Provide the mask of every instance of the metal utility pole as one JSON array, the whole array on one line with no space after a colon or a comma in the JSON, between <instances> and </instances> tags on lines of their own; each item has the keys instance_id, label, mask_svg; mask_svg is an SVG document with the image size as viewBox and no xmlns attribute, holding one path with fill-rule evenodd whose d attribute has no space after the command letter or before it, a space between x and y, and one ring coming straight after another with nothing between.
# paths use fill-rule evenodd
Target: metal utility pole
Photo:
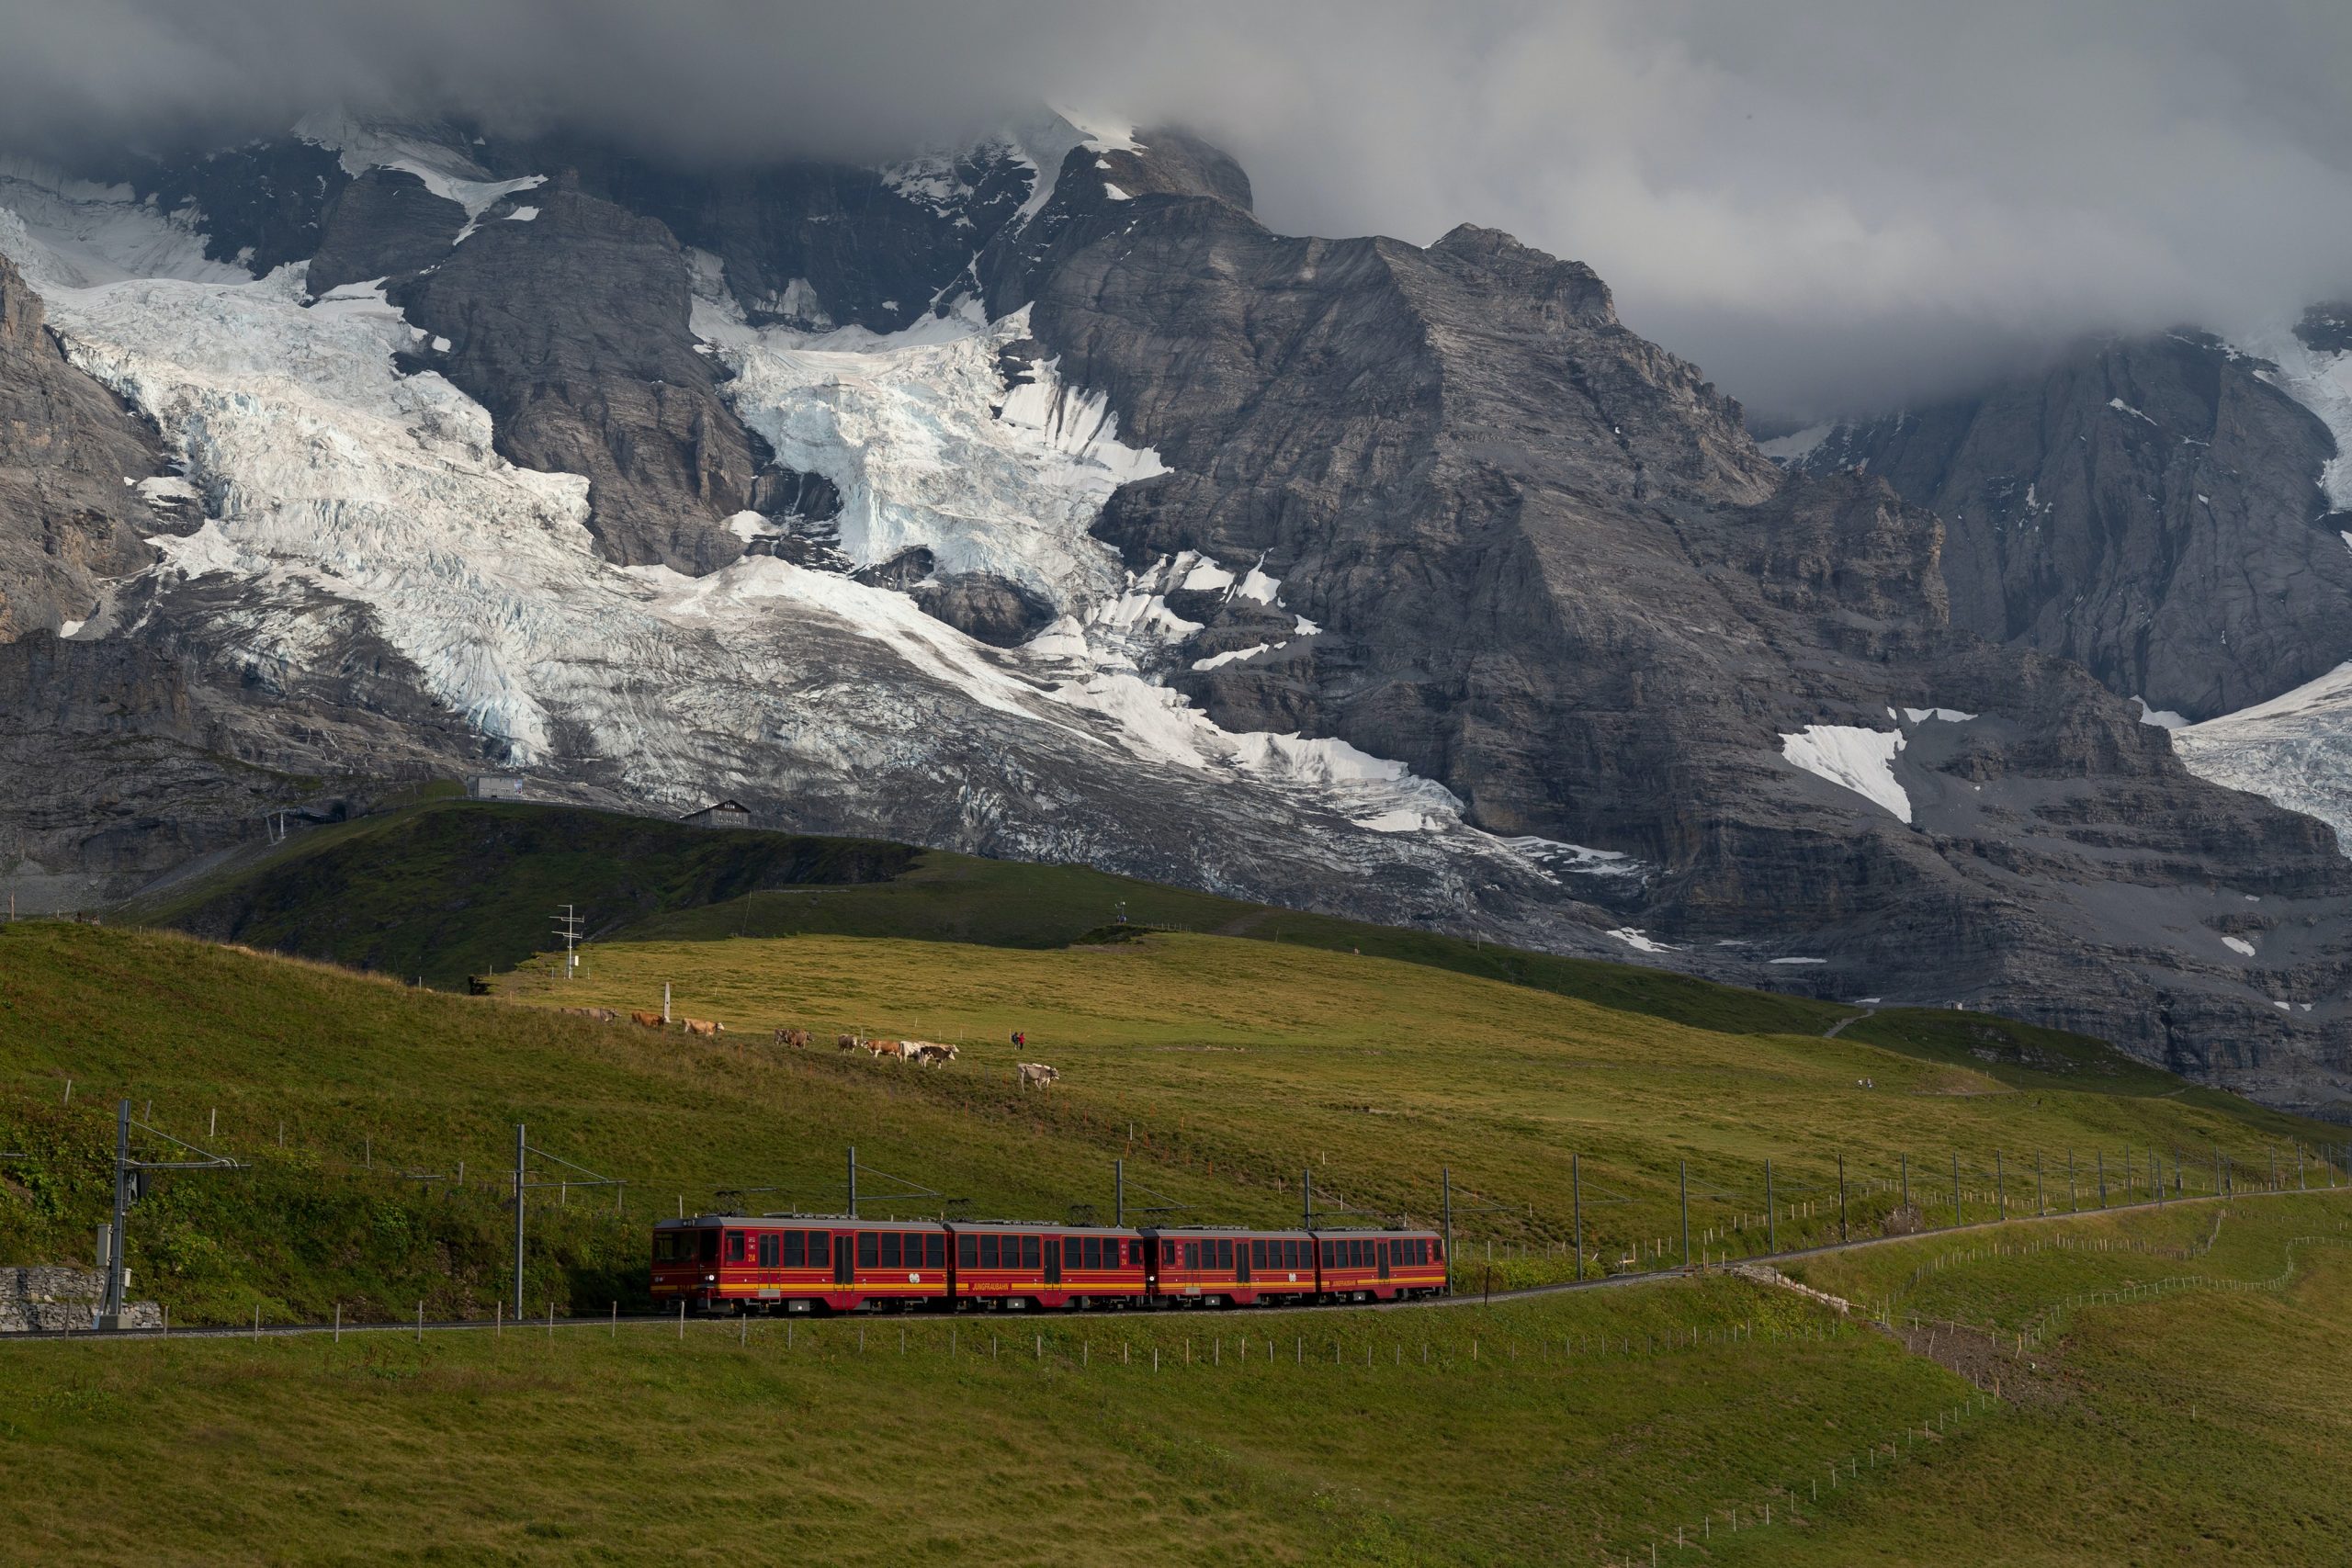
<instances>
[{"instance_id":1,"label":"metal utility pole","mask_svg":"<svg viewBox=\"0 0 2352 1568\"><path fill-rule=\"evenodd\" d=\"M1302 1168L1302 1228L1312 1230L1314 1222L1312 1182L1312 1166Z\"/></svg>"},{"instance_id":2,"label":"metal utility pole","mask_svg":"<svg viewBox=\"0 0 2352 1568\"><path fill-rule=\"evenodd\" d=\"M1575 1277L1580 1280L1584 1276L1584 1263L1582 1241L1580 1168L1580 1156L1572 1153L1572 1180L1573 1239L1577 1253Z\"/></svg>"},{"instance_id":3,"label":"metal utility pole","mask_svg":"<svg viewBox=\"0 0 2352 1568\"><path fill-rule=\"evenodd\" d=\"M2044 1192L2043 1157L2041 1151L2037 1150L2035 1156L2036 1198L2036 1214L2041 1215L2048 1213Z\"/></svg>"},{"instance_id":4,"label":"metal utility pole","mask_svg":"<svg viewBox=\"0 0 2352 1568\"><path fill-rule=\"evenodd\" d=\"M2075 1157L2070 1147L2067 1151L2067 1166L2069 1194L2069 1213L2079 1213Z\"/></svg>"},{"instance_id":5,"label":"metal utility pole","mask_svg":"<svg viewBox=\"0 0 2352 1568\"><path fill-rule=\"evenodd\" d=\"M1912 1204L1908 1180L1907 1159L1907 1152L1899 1155L1901 1176L1901 1186L1903 1205L1907 1209Z\"/></svg>"},{"instance_id":6,"label":"metal utility pole","mask_svg":"<svg viewBox=\"0 0 2352 1568\"><path fill-rule=\"evenodd\" d=\"M130 1100L119 1100L117 1146L114 1158L114 1191L111 1220L105 1247L105 1279L101 1306L100 1327L110 1330L119 1329L124 1304L127 1250L124 1235L128 1208L142 1194L144 1171L181 1169L243 1169L241 1163L198 1148L131 1119ZM144 1161L131 1158L130 1138L133 1127L198 1157L182 1160Z\"/></svg>"},{"instance_id":7,"label":"metal utility pole","mask_svg":"<svg viewBox=\"0 0 2352 1568\"><path fill-rule=\"evenodd\" d=\"M1960 1173L1956 1149L1951 1156L1952 1180L1955 1208L1955 1228L1963 1223L1963 1215Z\"/></svg>"},{"instance_id":8,"label":"metal utility pole","mask_svg":"<svg viewBox=\"0 0 2352 1568\"><path fill-rule=\"evenodd\" d=\"M515 1160L514 1175L514 1241L513 1279L514 1307L518 1322L525 1314L524 1274L526 1250L526 1196L532 1186L586 1187L610 1186L625 1190L625 1180L608 1178L528 1145L526 1126L518 1122L515 1127ZM576 1174L561 1176L556 1180L530 1181L527 1158L534 1154Z\"/></svg>"},{"instance_id":9,"label":"metal utility pole","mask_svg":"<svg viewBox=\"0 0 2352 1568\"><path fill-rule=\"evenodd\" d=\"M577 915L573 905L566 904L556 916L555 933L564 939L566 961L565 975L568 979L575 976L578 961L575 947L582 919Z\"/></svg>"},{"instance_id":10,"label":"metal utility pole","mask_svg":"<svg viewBox=\"0 0 2352 1568\"><path fill-rule=\"evenodd\" d=\"M1681 1244L1683 1265L1686 1269L1690 1266L1690 1251L1688 1199L1687 1160L1679 1161L1680 1197Z\"/></svg>"},{"instance_id":11,"label":"metal utility pole","mask_svg":"<svg viewBox=\"0 0 2352 1568\"><path fill-rule=\"evenodd\" d=\"M2104 1210L2108 1205L2108 1192L2104 1171L2103 1149L2097 1152L2096 1160L2100 1208Z\"/></svg>"},{"instance_id":12,"label":"metal utility pole","mask_svg":"<svg viewBox=\"0 0 2352 1568\"><path fill-rule=\"evenodd\" d=\"M848 1216L853 1219L857 1218L857 1166L854 1145L849 1145L847 1152L847 1201Z\"/></svg>"},{"instance_id":13,"label":"metal utility pole","mask_svg":"<svg viewBox=\"0 0 2352 1568\"><path fill-rule=\"evenodd\" d=\"M519 1122L515 1129L515 1163L514 1181L514 1269L513 1272L514 1309L518 1324L524 1316L524 1278L526 1238L525 1206L527 1175L527 1151L526 1128Z\"/></svg>"},{"instance_id":14,"label":"metal utility pole","mask_svg":"<svg viewBox=\"0 0 2352 1568\"><path fill-rule=\"evenodd\" d=\"M1768 1252L1777 1254L1777 1213L1774 1195L1771 1162L1768 1156L1764 1163L1765 1192L1768 1209Z\"/></svg>"},{"instance_id":15,"label":"metal utility pole","mask_svg":"<svg viewBox=\"0 0 2352 1568\"><path fill-rule=\"evenodd\" d=\"M1849 1240L1847 1182L1842 1150L1838 1154L1838 1192L1841 1243Z\"/></svg>"},{"instance_id":16,"label":"metal utility pole","mask_svg":"<svg viewBox=\"0 0 2352 1568\"><path fill-rule=\"evenodd\" d=\"M1124 1173L1124 1157L1114 1159L1114 1228L1124 1228L1125 1187Z\"/></svg>"},{"instance_id":17,"label":"metal utility pole","mask_svg":"<svg viewBox=\"0 0 2352 1568\"><path fill-rule=\"evenodd\" d=\"M1454 1262L1454 1244L1450 1173L1449 1168L1442 1168L1442 1224L1449 1288Z\"/></svg>"},{"instance_id":18,"label":"metal utility pole","mask_svg":"<svg viewBox=\"0 0 2352 1568\"><path fill-rule=\"evenodd\" d=\"M115 1162L112 1214L106 1258L107 1272L101 1320L119 1325L123 1305L123 1231L129 1201L128 1187L131 1178L129 1159L130 1101L126 1099L119 1101L118 1137Z\"/></svg>"},{"instance_id":19,"label":"metal utility pole","mask_svg":"<svg viewBox=\"0 0 2352 1568\"><path fill-rule=\"evenodd\" d=\"M2006 1193L2001 1152L1996 1148L1996 1204L2000 1220L2006 1220Z\"/></svg>"}]
</instances>

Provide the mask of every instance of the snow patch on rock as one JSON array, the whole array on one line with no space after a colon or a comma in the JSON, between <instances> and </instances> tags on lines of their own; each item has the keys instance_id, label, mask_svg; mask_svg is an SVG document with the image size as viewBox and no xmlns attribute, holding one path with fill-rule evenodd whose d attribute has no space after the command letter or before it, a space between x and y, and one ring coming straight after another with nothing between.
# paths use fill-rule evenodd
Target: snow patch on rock
<instances>
[{"instance_id":1,"label":"snow patch on rock","mask_svg":"<svg viewBox=\"0 0 2352 1568\"><path fill-rule=\"evenodd\" d=\"M1905 747L1905 738L1898 731L1883 732L1854 726L1811 725L1797 733L1782 735L1782 756L1794 765L1844 789L1859 794L1907 824L1913 817L1907 794L1893 775L1894 758Z\"/></svg>"},{"instance_id":2,"label":"snow patch on rock","mask_svg":"<svg viewBox=\"0 0 2352 1568\"><path fill-rule=\"evenodd\" d=\"M1608 937L1622 942L1636 951L1650 953L1659 953L1681 951L1677 947L1654 941L1638 929L1627 927L1610 930L1604 933Z\"/></svg>"},{"instance_id":3,"label":"snow patch on rock","mask_svg":"<svg viewBox=\"0 0 2352 1568\"><path fill-rule=\"evenodd\" d=\"M2352 512L2352 353L2312 350L2285 323L2254 335L2238 347L2277 367L2256 374L2308 409L2327 427L2335 441L2336 456L2323 466L2322 486L2331 509ZM2352 547L2352 535L2346 535L2347 547Z\"/></svg>"}]
</instances>

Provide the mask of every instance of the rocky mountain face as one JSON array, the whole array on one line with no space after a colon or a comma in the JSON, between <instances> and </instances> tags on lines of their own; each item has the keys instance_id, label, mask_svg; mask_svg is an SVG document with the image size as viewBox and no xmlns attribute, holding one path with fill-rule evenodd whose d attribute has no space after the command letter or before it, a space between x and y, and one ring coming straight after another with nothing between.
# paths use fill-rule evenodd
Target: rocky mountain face
<instances>
[{"instance_id":1,"label":"rocky mountain face","mask_svg":"<svg viewBox=\"0 0 2352 1568\"><path fill-rule=\"evenodd\" d=\"M334 136L337 175L302 186L274 153L224 238L213 209L52 193L0 232L45 292L84 398L125 397L154 424L148 454L187 464L204 513L193 535L133 525L164 558L95 568L89 627L0 668L12 782L66 754L107 775L150 828L136 852L72 840L70 795L40 798L40 863L87 875L209 848L273 776L353 781L505 764L583 800L682 807L732 794L779 824L1053 859L1830 995L1982 1003L2106 1035L2149 1057L2299 1106L2352 1105L2352 1013L2342 1007L2352 870L2324 824L2196 777L2126 696L2199 715L2272 694L2335 660L2325 429L2253 362L2201 341L2118 349L2043 390L1849 432L1784 474L1699 370L1627 330L1592 271L1466 225L1430 246L1279 236L1256 220L1243 172L1190 135L1057 126L890 167L668 171L599 147L418 134ZM288 228L317 197L309 264L229 281L198 265L265 253L255 213ZM99 739L197 763L132 777L96 760ZM134 270L76 239L142 224ZM2221 659L2177 654L2176 636L2228 647Z\"/></svg>"},{"instance_id":2,"label":"rocky mountain face","mask_svg":"<svg viewBox=\"0 0 2352 1568\"><path fill-rule=\"evenodd\" d=\"M1990 637L2074 659L2117 693L2198 721L2270 698L2352 658L2352 556L2321 477L2337 449L2326 423L2277 384L2277 367L2211 336L2182 332L2148 340L2091 344L2047 370L1968 398L1836 430L1801 460L1810 472L1860 467L1944 519L1954 624Z\"/></svg>"}]
</instances>

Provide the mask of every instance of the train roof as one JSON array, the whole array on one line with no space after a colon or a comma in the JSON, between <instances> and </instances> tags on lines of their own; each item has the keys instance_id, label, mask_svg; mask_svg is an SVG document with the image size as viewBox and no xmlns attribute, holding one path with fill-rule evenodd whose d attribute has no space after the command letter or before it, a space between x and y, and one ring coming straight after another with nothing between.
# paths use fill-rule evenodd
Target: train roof
<instances>
[{"instance_id":1,"label":"train roof","mask_svg":"<svg viewBox=\"0 0 2352 1568\"><path fill-rule=\"evenodd\" d=\"M967 1231L1051 1231L1057 1234L1136 1235L1217 1236L1233 1235L1295 1238L1437 1235L1434 1226L1329 1227L1263 1229L1246 1225L1151 1225L1126 1227L1028 1220L895 1220L801 1213L769 1213L757 1214L707 1213L680 1219L667 1218L654 1222L656 1229L700 1228L717 1225L850 1226L876 1229Z\"/></svg>"},{"instance_id":2,"label":"train roof","mask_svg":"<svg viewBox=\"0 0 2352 1568\"><path fill-rule=\"evenodd\" d=\"M924 1231L1014 1231L1082 1235L1094 1234L1135 1236L1143 1234L1135 1228L1086 1224L1067 1224L1047 1221L1003 1220L896 1220L802 1213L770 1213L758 1214L710 1213L683 1218L665 1218L655 1222L655 1229L704 1228L727 1225L802 1227L812 1225Z\"/></svg>"}]
</instances>

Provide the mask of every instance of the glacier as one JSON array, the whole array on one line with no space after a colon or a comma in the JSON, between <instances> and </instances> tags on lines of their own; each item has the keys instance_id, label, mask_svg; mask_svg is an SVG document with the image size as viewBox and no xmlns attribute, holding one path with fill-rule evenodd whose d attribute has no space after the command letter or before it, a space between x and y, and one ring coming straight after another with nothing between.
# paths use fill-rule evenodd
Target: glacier
<instances>
[{"instance_id":1,"label":"glacier","mask_svg":"<svg viewBox=\"0 0 2352 1568\"><path fill-rule=\"evenodd\" d=\"M507 766L598 783L609 797L680 809L728 793L771 800L809 824L1114 864L1245 894L1278 891L1270 867L1284 853L1437 889L1441 907L1467 910L1474 884L1541 898L1622 868L1598 853L1535 858L1464 823L1462 803L1441 785L1333 739L1223 730L1162 680L1196 626L1167 607L1179 587L1280 602L1261 562L1217 562L1190 552L1132 573L1089 531L1113 491L1162 471L1156 453L1125 443L1103 396L1064 385L1050 360L1007 386L999 355L1027 336L1025 314L988 321L968 300L894 335L749 327L709 285L710 258L694 256L696 333L729 365L738 412L793 467L826 475L842 491L841 550L860 566L924 548L943 571L988 571L1028 586L1056 606L1057 620L1024 648L996 649L923 613L907 592L754 554L703 578L608 561L589 534L586 479L518 468L497 454L490 414L435 372L403 373L393 359L416 335L375 282L308 299L299 264L261 277L201 261L198 237L114 189L23 197L19 180L1 192L0 245L33 283L71 359L153 420L185 477L150 484L159 498L200 501L201 526L153 539L162 559L111 597L138 606L128 619L102 604L79 637L130 635L163 604L202 602L208 629L270 688L332 660L357 623L412 664L426 695L480 734ZM1134 846L1144 819L1171 840L1148 853Z\"/></svg>"}]
</instances>

